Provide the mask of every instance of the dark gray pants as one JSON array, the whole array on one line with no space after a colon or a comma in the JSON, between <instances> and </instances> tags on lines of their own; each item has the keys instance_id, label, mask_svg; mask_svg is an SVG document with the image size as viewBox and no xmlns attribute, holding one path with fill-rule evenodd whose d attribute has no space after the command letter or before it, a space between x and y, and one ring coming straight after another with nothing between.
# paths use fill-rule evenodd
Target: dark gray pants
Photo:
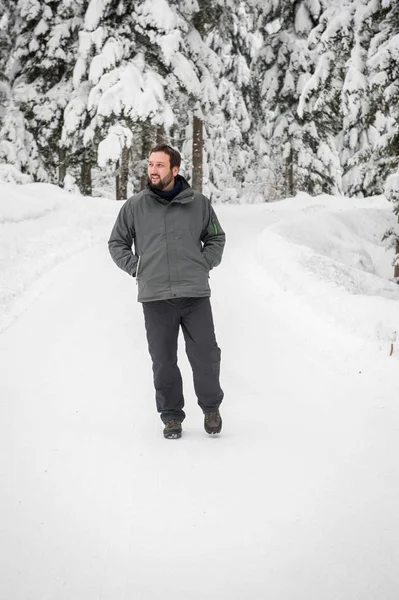
<instances>
[{"instance_id":1,"label":"dark gray pants","mask_svg":"<svg viewBox=\"0 0 399 600\"><path fill-rule=\"evenodd\" d=\"M221 352L216 342L210 301L208 297L202 298L183 298L142 303L149 350L152 360L157 409L164 423L172 419L184 419L184 400L181 374L177 362L178 333L181 325L185 340L186 351L193 373L194 386L199 405L204 413L215 411L222 402L223 394L219 381Z\"/></svg>"}]
</instances>

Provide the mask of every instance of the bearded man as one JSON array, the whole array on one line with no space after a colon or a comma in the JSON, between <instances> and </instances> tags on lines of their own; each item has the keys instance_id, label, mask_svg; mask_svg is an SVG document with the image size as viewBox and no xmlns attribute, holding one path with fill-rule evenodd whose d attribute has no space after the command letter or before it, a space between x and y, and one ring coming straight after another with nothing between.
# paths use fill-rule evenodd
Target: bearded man
<instances>
[{"instance_id":1,"label":"bearded man","mask_svg":"<svg viewBox=\"0 0 399 600\"><path fill-rule=\"evenodd\" d=\"M209 272L221 262L225 241L225 234L210 202L203 194L192 189L179 172L181 161L180 152L165 144L159 144L152 149L148 163L148 182L146 188L126 201L119 214L108 242L110 253L114 262L136 280L138 287L138 301L142 304L149 351L152 361L157 410L164 424L163 437L170 439L181 437L183 421L185 417L182 378L177 362L178 335L181 326L185 340L186 351L193 373L194 387L199 406L204 414L204 429L209 434L221 433L222 423L219 407L223 399L223 392L220 386L220 350L216 341L210 299Z\"/></svg>"}]
</instances>

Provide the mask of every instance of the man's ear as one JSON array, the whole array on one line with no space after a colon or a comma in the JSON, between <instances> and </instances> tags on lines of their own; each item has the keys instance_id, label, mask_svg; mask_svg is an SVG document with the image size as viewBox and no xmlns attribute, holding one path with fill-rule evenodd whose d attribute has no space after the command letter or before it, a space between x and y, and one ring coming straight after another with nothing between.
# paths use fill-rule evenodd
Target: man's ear
<instances>
[{"instance_id":1,"label":"man's ear","mask_svg":"<svg viewBox=\"0 0 399 600\"><path fill-rule=\"evenodd\" d=\"M172 168L172 172L174 177L176 177L179 171L179 167L176 166Z\"/></svg>"}]
</instances>

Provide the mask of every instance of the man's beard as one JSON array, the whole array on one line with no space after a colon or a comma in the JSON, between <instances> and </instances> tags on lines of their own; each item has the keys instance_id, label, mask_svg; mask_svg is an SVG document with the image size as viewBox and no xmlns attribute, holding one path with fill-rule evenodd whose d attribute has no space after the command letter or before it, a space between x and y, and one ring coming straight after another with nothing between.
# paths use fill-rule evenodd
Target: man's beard
<instances>
[{"instance_id":1,"label":"man's beard","mask_svg":"<svg viewBox=\"0 0 399 600\"><path fill-rule=\"evenodd\" d=\"M159 178L154 181L149 177L148 178L148 182L150 186L154 189L160 190L161 191L168 187L170 183L174 180L174 176L172 170L171 170L168 175L163 178L163 179Z\"/></svg>"}]
</instances>

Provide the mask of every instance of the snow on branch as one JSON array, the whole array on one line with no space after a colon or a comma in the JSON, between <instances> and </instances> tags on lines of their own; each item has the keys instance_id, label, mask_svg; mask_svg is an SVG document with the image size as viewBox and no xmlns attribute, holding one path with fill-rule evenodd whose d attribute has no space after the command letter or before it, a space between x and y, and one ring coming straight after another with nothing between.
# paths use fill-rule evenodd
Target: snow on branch
<instances>
[{"instance_id":1,"label":"snow on branch","mask_svg":"<svg viewBox=\"0 0 399 600\"><path fill-rule=\"evenodd\" d=\"M114 125L109 130L108 134L104 140L99 143L98 150L98 163L100 167L105 167L108 162L115 162L120 159L123 147L131 148L133 141L133 135L131 130L120 125Z\"/></svg>"}]
</instances>

